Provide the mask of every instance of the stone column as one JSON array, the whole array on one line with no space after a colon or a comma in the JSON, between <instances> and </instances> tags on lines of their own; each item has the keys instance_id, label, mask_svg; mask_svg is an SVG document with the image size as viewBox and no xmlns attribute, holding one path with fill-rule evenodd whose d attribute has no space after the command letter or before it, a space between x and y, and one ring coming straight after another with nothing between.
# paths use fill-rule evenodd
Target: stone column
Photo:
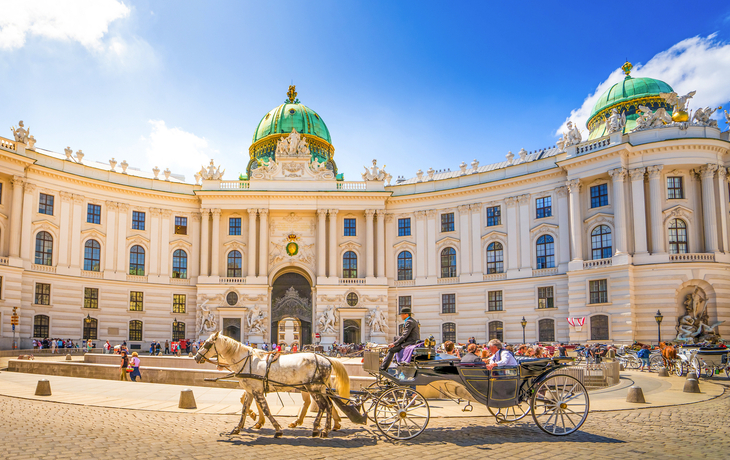
<instances>
[{"instance_id":1,"label":"stone column","mask_svg":"<svg viewBox=\"0 0 730 460\"><path fill-rule=\"evenodd\" d=\"M530 217L529 212L530 194L524 194L517 197L519 205L519 217L520 239L520 270L530 272L532 268L531 259L532 250L530 239Z\"/></svg>"},{"instance_id":2,"label":"stone column","mask_svg":"<svg viewBox=\"0 0 730 460\"><path fill-rule=\"evenodd\" d=\"M116 234L117 238L117 256L116 273L118 278L125 278L128 273L127 261L129 260L129 254L127 248L127 232L128 228L127 221L129 205L124 203L117 203L118 215L118 221Z\"/></svg>"},{"instance_id":3,"label":"stone column","mask_svg":"<svg viewBox=\"0 0 730 460\"><path fill-rule=\"evenodd\" d=\"M699 169L702 179L702 197L704 221L705 239L705 248L706 252L718 252L718 242L717 219L714 184L714 174L718 169L718 165L714 164L708 164L703 166Z\"/></svg>"},{"instance_id":4,"label":"stone column","mask_svg":"<svg viewBox=\"0 0 730 460\"><path fill-rule=\"evenodd\" d=\"M328 273L328 277L333 278L338 278L338 269L337 258L338 254L337 243L338 236L337 225L337 217L338 209L329 209L329 254Z\"/></svg>"},{"instance_id":5,"label":"stone column","mask_svg":"<svg viewBox=\"0 0 730 460\"><path fill-rule=\"evenodd\" d=\"M151 222L151 232L149 258L148 267L149 269L147 273L148 276L158 276L159 272L158 265L159 261L160 247L159 237L160 233L160 215L162 210L158 208L150 208Z\"/></svg>"},{"instance_id":6,"label":"stone column","mask_svg":"<svg viewBox=\"0 0 730 460\"><path fill-rule=\"evenodd\" d=\"M470 212L469 205L461 205L457 207L459 218L460 250L460 275L463 276L471 274L471 251L470 246L471 242L469 238L470 228Z\"/></svg>"},{"instance_id":7,"label":"stone column","mask_svg":"<svg viewBox=\"0 0 730 460\"><path fill-rule=\"evenodd\" d=\"M614 200L613 204L614 212L614 252L616 256L627 252L627 246L625 214L624 182L627 172L625 168L621 167L608 171L613 181L613 192Z\"/></svg>"},{"instance_id":8,"label":"stone column","mask_svg":"<svg viewBox=\"0 0 730 460\"><path fill-rule=\"evenodd\" d=\"M519 246L519 229L517 219L517 197L509 197L505 200L507 209L506 223L507 225L507 265L508 277L516 277L519 270L518 254Z\"/></svg>"},{"instance_id":9,"label":"stone column","mask_svg":"<svg viewBox=\"0 0 730 460\"><path fill-rule=\"evenodd\" d=\"M416 227L416 259L413 265L414 272L414 276L421 279L425 279L428 273L427 266L427 259L435 257L435 255L426 255L426 244L427 239L426 230L426 211L415 211Z\"/></svg>"},{"instance_id":10,"label":"stone column","mask_svg":"<svg viewBox=\"0 0 730 460\"><path fill-rule=\"evenodd\" d=\"M481 235L482 223L481 216L482 203L474 203L469 206L471 214L471 249L470 249L472 261L471 273L472 275L481 277L483 268L482 258L485 256L481 246Z\"/></svg>"},{"instance_id":11,"label":"stone column","mask_svg":"<svg viewBox=\"0 0 730 460\"><path fill-rule=\"evenodd\" d=\"M69 268L69 254L70 232L70 224L72 208L73 195L69 192L61 191L60 194L61 199L60 222L60 228L58 260L58 268ZM108 264L109 254L107 249L106 261ZM113 259L113 251L112 253L112 261Z\"/></svg>"},{"instance_id":12,"label":"stone column","mask_svg":"<svg viewBox=\"0 0 730 460\"><path fill-rule=\"evenodd\" d=\"M81 235L81 223L84 215L82 207L85 201L85 197L82 195L73 194L73 205L72 228L70 237L71 241L70 267L75 270L80 270L80 259L82 251L80 247Z\"/></svg>"},{"instance_id":13,"label":"stone column","mask_svg":"<svg viewBox=\"0 0 730 460\"><path fill-rule=\"evenodd\" d=\"M719 248L726 253L730 253L730 249L728 246L728 195L727 168L721 166L718 170L718 181L720 205L720 239L722 246Z\"/></svg>"},{"instance_id":14,"label":"stone column","mask_svg":"<svg viewBox=\"0 0 730 460\"><path fill-rule=\"evenodd\" d=\"M317 277L326 277L326 221L327 209L318 209L317 212Z\"/></svg>"},{"instance_id":15,"label":"stone column","mask_svg":"<svg viewBox=\"0 0 730 460\"><path fill-rule=\"evenodd\" d=\"M200 277L208 277L210 272L209 269L209 247L210 243L209 234L209 227L210 209L202 208L201 211L201 228L200 251Z\"/></svg>"},{"instance_id":16,"label":"stone column","mask_svg":"<svg viewBox=\"0 0 730 460\"><path fill-rule=\"evenodd\" d=\"M566 182L567 189L570 194L570 232L572 260L580 263L584 260L583 255L583 245L582 241L583 235L583 228L582 209L580 199L581 184L579 179L574 179Z\"/></svg>"},{"instance_id":17,"label":"stone column","mask_svg":"<svg viewBox=\"0 0 730 460\"><path fill-rule=\"evenodd\" d=\"M365 257L366 277L370 278L374 277L374 233L373 218L376 211L369 209L364 211L365 217L366 230L365 235Z\"/></svg>"},{"instance_id":18,"label":"stone column","mask_svg":"<svg viewBox=\"0 0 730 460\"><path fill-rule=\"evenodd\" d=\"M20 254L21 226L23 199L23 187L25 183L25 179L20 176L13 176L12 183L13 189L11 215L10 226L10 239L9 256L17 258Z\"/></svg>"},{"instance_id":19,"label":"stone column","mask_svg":"<svg viewBox=\"0 0 730 460\"><path fill-rule=\"evenodd\" d=\"M632 188L632 202L634 229L634 254L645 254L648 252L647 243L646 220L646 216L644 186L644 176L647 169L642 167L631 170L630 172Z\"/></svg>"},{"instance_id":20,"label":"stone column","mask_svg":"<svg viewBox=\"0 0 730 460\"><path fill-rule=\"evenodd\" d=\"M691 204L690 206L694 213L694 218L693 223L688 230L689 234L688 251L694 253L704 252L705 248L701 242L703 239L703 221L704 219L702 205L702 190L701 175L699 169L692 169L689 173L689 182L687 192L687 198L689 198Z\"/></svg>"},{"instance_id":21,"label":"stone column","mask_svg":"<svg viewBox=\"0 0 730 460\"><path fill-rule=\"evenodd\" d=\"M385 209L377 210L377 227L376 238L377 242L376 247L376 276L380 278L385 278Z\"/></svg>"},{"instance_id":22,"label":"stone column","mask_svg":"<svg viewBox=\"0 0 730 460\"><path fill-rule=\"evenodd\" d=\"M159 272L160 277L169 277L170 271L170 248L171 226L171 220L172 212L168 209L161 210L161 225L159 249L159 255L160 259Z\"/></svg>"},{"instance_id":23,"label":"stone column","mask_svg":"<svg viewBox=\"0 0 730 460\"><path fill-rule=\"evenodd\" d=\"M249 218L248 225L248 254L247 277L256 277L256 272L257 238L257 233L256 222L258 209L248 209Z\"/></svg>"},{"instance_id":24,"label":"stone column","mask_svg":"<svg viewBox=\"0 0 730 460\"><path fill-rule=\"evenodd\" d=\"M221 250L220 245L220 223L221 209L212 209L212 241L210 250L211 252L211 277L218 277L220 272L220 254Z\"/></svg>"},{"instance_id":25,"label":"stone column","mask_svg":"<svg viewBox=\"0 0 730 460\"><path fill-rule=\"evenodd\" d=\"M666 250L664 241L665 235L663 222L661 205L662 201L662 189L661 172L664 166L662 165L655 165L647 168L649 179L650 207L650 216L652 237L651 254L665 254Z\"/></svg>"},{"instance_id":26,"label":"stone column","mask_svg":"<svg viewBox=\"0 0 730 460\"><path fill-rule=\"evenodd\" d=\"M263 277L268 277L268 236L269 232L268 225L268 209L263 208L259 210L260 221L259 246L259 267L258 276Z\"/></svg>"},{"instance_id":27,"label":"stone column","mask_svg":"<svg viewBox=\"0 0 730 460\"><path fill-rule=\"evenodd\" d=\"M107 213L106 224L106 228L105 261L103 269L105 278L110 275L111 275L115 267L114 260L114 256L117 252L117 242L115 237L116 223L116 217L118 206L116 202L106 200L105 205ZM121 257L123 253L118 255ZM63 222L62 224L62 231L63 229Z\"/></svg>"},{"instance_id":28,"label":"stone column","mask_svg":"<svg viewBox=\"0 0 730 460\"><path fill-rule=\"evenodd\" d=\"M34 193L36 189L36 185L28 182L26 182L24 186L24 192L21 233L22 237L21 241L20 256L26 264L29 263L35 263L34 257L32 259L31 249L33 246L31 230L31 224L33 212L33 205L37 206Z\"/></svg>"},{"instance_id":29,"label":"stone column","mask_svg":"<svg viewBox=\"0 0 730 460\"><path fill-rule=\"evenodd\" d=\"M559 255L559 267L561 273L567 270L570 259L571 244L570 243L570 212L568 198L568 188L564 186L562 187L557 187L554 191L557 197L559 234L559 244L560 248Z\"/></svg>"},{"instance_id":30,"label":"stone column","mask_svg":"<svg viewBox=\"0 0 730 460\"><path fill-rule=\"evenodd\" d=\"M437 229L436 224L437 210L426 210L427 222L427 236L428 270L428 276L434 283L440 275L438 270L437 261L440 261L440 254L436 254L436 235Z\"/></svg>"},{"instance_id":31,"label":"stone column","mask_svg":"<svg viewBox=\"0 0 730 460\"><path fill-rule=\"evenodd\" d=\"M394 220L394 217L392 213L387 213L383 215L386 224L385 237L385 244L383 250L383 255L385 263L385 276L389 279L394 279L394 267L395 261L392 250L393 245L395 228L392 224Z\"/></svg>"},{"instance_id":32,"label":"stone column","mask_svg":"<svg viewBox=\"0 0 730 460\"><path fill-rule=\"evenodd\" d=\"M191 238L193 242L191 258L190 263L189 278L196 278L200 275L199 271L200 267L200 245L194 243L200 241L201 225L201 214L198 212L192 212L192 231Z\"/></svg>"}]
</instances>

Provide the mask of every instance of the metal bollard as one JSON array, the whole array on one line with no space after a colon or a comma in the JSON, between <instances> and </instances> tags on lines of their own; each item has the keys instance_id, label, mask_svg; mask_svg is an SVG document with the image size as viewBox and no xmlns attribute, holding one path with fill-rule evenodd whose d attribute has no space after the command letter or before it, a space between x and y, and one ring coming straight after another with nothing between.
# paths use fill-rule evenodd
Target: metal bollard
<instances>
[{"instance_id":1,"label":"metal bollard","mask_svg":"<svg viewBox=\"0 0 730 460\"><path fill-rule=\"evenodd\" d=\"M631 386L628 390L626 402L635 403L646 403L643 393L642 389L637 386Z\"/></svg>"},{"instance_id":2,"label":"metal bollard","mask_svg":"<svg viewBox=\"0 0 730 460\"><path fill-rule=\"evenodd\" d=\"M179 402L179 408L184 409L195 409L197 408L193 392L193 390L189 389L185 389L181 391Z\"/></svg>"},{"instance_id":3,"label":"metal bollard","mask_svg":"<svg viewBox=\"0 0 730 460\"><path fill-rule=\"evenodd\" d=\"M42 379L38 381L35 393L35 395L40 396L51 396L52 394L49 380L45 379Z\"/></svg>"},{"instance_id":4,"label":"metal bollard","mask_svg":"<svg viewBox=\"0 0 730 460\"><path fill-rule=\"evenodd\" d=\"M669 374L667 369L665 368L667 367L660 367L658 372L658 376L661 377L669 377Z\"/></svg>"},{"instance_id":5,"label":"metal bollard","mask_svg":"<svg viewBox=\"0 0 730 460\"><path fill-rule=\"evenodd\" d=\"M686 380L684 385L683 392L690 393L701 393L698 382L695 376L689 376Z\"/></svg>"}]
</instances>

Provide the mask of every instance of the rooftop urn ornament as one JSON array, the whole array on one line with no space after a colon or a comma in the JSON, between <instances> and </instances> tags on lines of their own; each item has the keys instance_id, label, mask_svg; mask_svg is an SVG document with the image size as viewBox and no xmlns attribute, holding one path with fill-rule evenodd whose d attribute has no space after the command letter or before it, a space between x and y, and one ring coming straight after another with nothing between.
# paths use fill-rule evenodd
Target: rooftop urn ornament
<instances>
[{"instance_id":1,"label":"rooftop urn ornament","mask_svg":"<svg viewBox=\"0 0 730 460\"><path fill-rule=\"evenodd\" d=\"M201 178L201 174L198 172L197 171L194 175L195 181L195 185L199 185L200 180Z\"/></svg>"},{"instance_id":2,"label":"rooftop urn ornament","mask_svg":"<svg viewBox=\"0 0 730 460\"><path fill-rule=\"evenodd\" d=\"M675 92L667 93L661 93L659 94L669 105L673 107L671 118L675 123L683 123L689 121L689 116L687 112L687 103L696 93L696 91L692 91L681 97Z\"/></svg>"},{"instance_id":3,"label":"rooftop urn ornament","mask_svg":"<svg viewBox=\"0 0 730 460\"><path fill-rule=\"evenodd\" d=\"M623 71L626 76L626 78L631 78L630 75L630 73L633 68L633 66L630 62L626 61L622 67L621 67Z\"/></svg>"},{"instance_id":4,"label":"rooftop urn ornament","mask_svg":"<svg viewBox=\"0 0 730 460\"><path fill-rule=\"evenodd\" d=\"M128 164L124 159L120 165L122 169L122 174L127 174L127 172L126 171L129 165Z\"/></svg>"},{"instance_id":5,"label":"rooftop urn ornament","mask_svg":"<svg viewBox=\"0 0 730 460\"><path fill-rule=\"evenodd\" d=\"M27 149L35 151L35 146L36 140L33 135L30 135L27 140Z\"/></svg>"},{"instance_id":6,"label":"rooftop urn ornament","mask_svg":"<svg viewBox=\"0 0 730 460\"><path fill-rule=\"evenodd\" d=\"M419 169L416 174L417 177L419 182L421 182L423 178L423 174L424 174L422 170L420 169Z\"/></svg>"},{"instance_id":7,"label":"rooftop urn ornament","mask_svg":"<svg viewBox=\"0 0 730 460\"><path fill-rule=\"evenodd\" d=\"M171 172L169 168L166 168L163 172L163 173L165 177L165 181L169 181L169 178L171 174Z\"/></svg>"},{"instance_id":8,"label":"rooftop urn ornament","mask_svg":"<svg viewBox=\"0 0 730 460\"><path fill-rule=\"evenodd\" d=\"M434 178L435 171L434 169L430 167L427 171L428 176L428 180L433 180Z\"/></svg>"},{"instance_id":9,"label":"rooftop urn ornament","mask_svg":"<svg viewBox=\"0 0 730 460\"><path fill-rule=\"evenodd\" d=\"M113 156L112 159L109 160L110 168L113 172L114 171L117 164L117 162Z\"/></svg>"},{"instance_id":10,"label":"rooftop urn ornament","mask_svg":"<svg viewBox=\"0 0 730 460\"><path fill-rule=\"evenodd\" d=\"M159 167L155 166L152 170L154 175L154 179L158 179L158 176L160 171Z\"/></svg>"},{"instance_id":11,"label":"rooftop urn ornament","mask_svg":"<svg viewBox=\"0 0 730 460\"><path fill-rule=\"evenodd\" d=\"M506 157L508 164L512 164L513 163L514 155L511 151L508 151L508 153L506 156Z\"/></svg>"},{"instance_id":12,"label":"rooftop urn ornament","mask_svg":"<svg viewBox=\"0 0 730 460\"><path fill-rule=\"evenodd\" d=\"M521 161L524 161L527 155L527 151L523 148L522 147L518 153L519 157Z\"/></svg>"},{"instance_id":13,"label":"rooftop urn ornament","mask_svg":"<svg viewBox=\"0 0 730 460\"><path fill-rule=\"evenodd\" d=\"M462 161L459 166L461 173L461 175L465 175L468 165L464 162Z\"/></svg>"},{"instance_id":14,"label":"rooftop urn ornament","mask_svg":"<svg viewBox=\"0 0 730 460\"><path fill-rule=\"evenodd\" d=\"M476 173L479 166L479 161L475 159L471 162L472 172L472 173Z\"/></svg>"},{"instance_id":15,"label":"rooftop urn ornament","mask_svg":"<svg viewBox=\"0 0 730 460\"><path fill-rule=\"evenodd\" d=\"M16 129L15 127L11 127L11 130L14 136L15 141L18 142L27 143L28 136L30 131L24 128L24 124L21 119L18 123L19 127Z\"/></svg>"},{"instance_id":16,"label":"rooftop urn ornament","mask_svg":"<svg viewBox=\"0 0 730 460\"><path fill-rule=\"evenodd\" d=\"M86 155L81 151L83 150L78 150L76 153L76 158L78 163L81 164L84 156Z\"/></svg>"},{"instance_id":17,"label":"rooftop urn ornament","mask_svg":"<svg viewBox=\"0 0 730 460\"><path fill-rule=\"evenodd\" d=\"M73 161L72 154L73 156L73 150L69 147L67 147L64 151L66 156L66 160L69 161Z\"/></svg>"}]
</instances>

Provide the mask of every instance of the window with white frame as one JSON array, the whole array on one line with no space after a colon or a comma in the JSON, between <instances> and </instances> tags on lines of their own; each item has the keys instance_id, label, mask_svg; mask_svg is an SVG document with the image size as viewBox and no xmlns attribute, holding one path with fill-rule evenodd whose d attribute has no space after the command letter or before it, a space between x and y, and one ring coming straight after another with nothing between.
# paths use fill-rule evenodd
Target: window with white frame
<instances>
[{"instance_id":1,"label":"window with white frame","mask_svg":"<svg viewBox=\"0 0 730 460\"><path fill-rule=\"evenodd\" d=\"M555 321L552 319L546 318L538 320L538 338L539 342L555 342Z\"/></svg>"},{"instance_id":2,"label":"window with white frame","mask_svg":"<svg viewBox=\"0 0 730 460\"><path fill-rule=\"evenodd\" d=\"M452 294L442 294L442 313L445 314L456 313L456 294L450 293Z\"/></svg>"},{"instance_id":3,"label":"window with white frame","mask_svg":"<svg viewBox=\"0 0 730 460\"><path fill-rule=\"evenodd\" d=\"M552 286L546 287L538 287L538 309L554 308L554 290Z\"/></svg>"},{"instance_id":4,"label":"window with white frame","mask_svg":"<svg viewBox=\"0 0 730 460\"><path fill-rule=\"evenodd\" d=\"M607 315L595 315L590 318L590 326L591 340L609 340L609 323Z\"/></svg>"},{"instance_id":5,"label":"window with white frame","mask_svg":"<svg viewBox=\"0 0 730 460\"><path fill-rule=\"evenodd\" d=\"M442 342L450 341L452 342L456 342L456 324L452 322L442 323Z\"/></svg>"},{"instance_id":6,"label":"window with white frame","mask_svg":"<svg viewBox=\"0 0 730 460\"><path fill-rule=\"evenodd\" d=\"M503 294L501 290L497 291L488 291L488 311L503 311Z\"/></svg>"},{"instance_id":7,"label":"window with white frame","mask_svg":"<svg viewBox=\"0 0 730 460\"><path fill-rule=\"evenodd\" d=\"M593 280L589 281L589 288L590 304L597 304L608 303L608 298L607 281L605 278L600 280Z\"/></svg>"}]
</instances>

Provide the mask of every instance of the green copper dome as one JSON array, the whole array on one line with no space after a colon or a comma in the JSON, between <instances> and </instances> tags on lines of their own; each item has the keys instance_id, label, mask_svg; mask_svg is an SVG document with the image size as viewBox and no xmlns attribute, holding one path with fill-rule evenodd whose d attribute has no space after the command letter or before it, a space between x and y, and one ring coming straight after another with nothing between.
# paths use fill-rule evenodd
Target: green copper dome
<instances>
[{"instance_id":1,"label":"green copper dome","mask_svg":"<svg viewBox=\"0 0 730 460\"><path fill-rule=\"evenodd\" d=\"M273 109L264 116L258 125L253 137L254 143L261 139L272 134L289 134L294 129L301 134L310 134L331 143L331 139L329 131L323 120L316 112L297 101L298 102L287 102Z\"/></svg>"}]
</instances>

